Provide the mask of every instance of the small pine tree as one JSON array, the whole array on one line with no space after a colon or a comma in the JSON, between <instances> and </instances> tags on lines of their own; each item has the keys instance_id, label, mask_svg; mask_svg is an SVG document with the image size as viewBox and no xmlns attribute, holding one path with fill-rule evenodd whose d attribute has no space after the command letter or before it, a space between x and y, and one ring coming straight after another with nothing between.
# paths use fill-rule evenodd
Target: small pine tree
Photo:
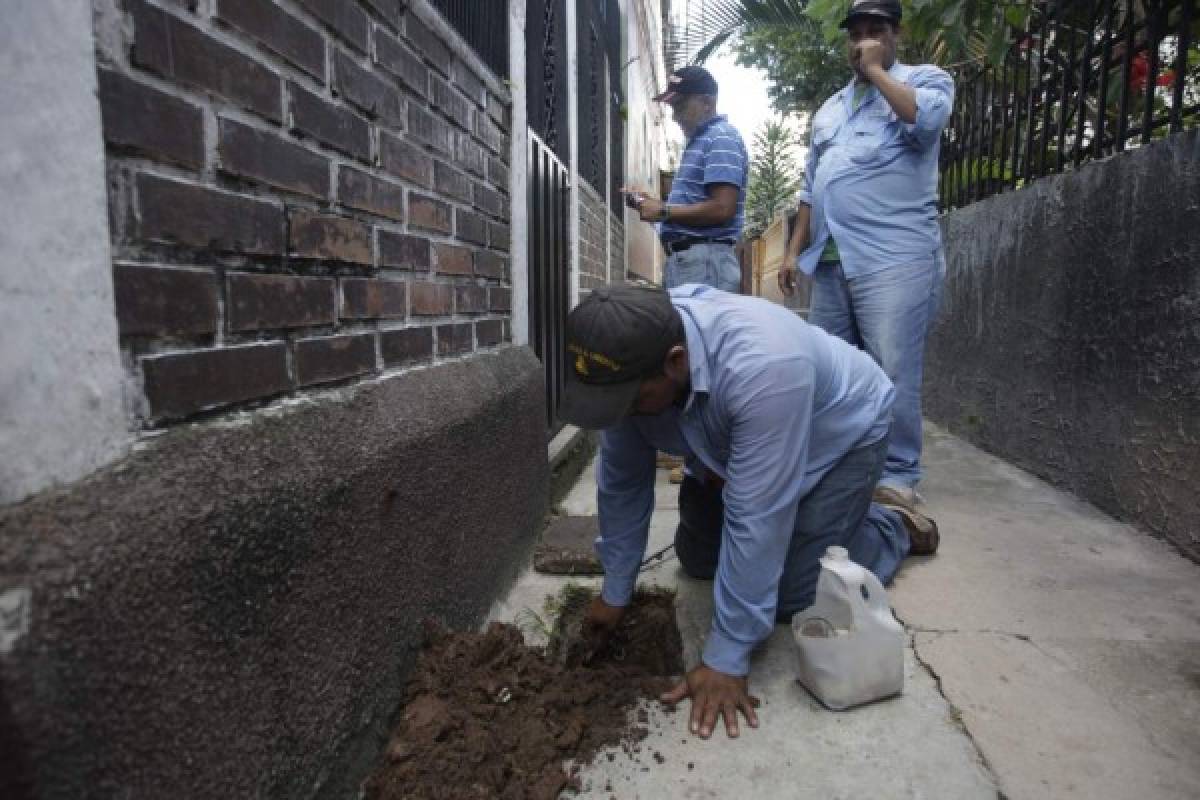
<instances>
[{"instance_id":1,"label":"small pine tree","mask_svg":"<svg viewBox=\"0 0 1200 800\"><path fill-rule=\"evenodd\" d=\"M752 159L746 201L746 237L757 236L770 225L778 213L788 208L794 200L799 184L799 173L792 151L794 144L791 132L782 118L765 121L755 136L755 155Z\"/></svg>"}]
</instances>

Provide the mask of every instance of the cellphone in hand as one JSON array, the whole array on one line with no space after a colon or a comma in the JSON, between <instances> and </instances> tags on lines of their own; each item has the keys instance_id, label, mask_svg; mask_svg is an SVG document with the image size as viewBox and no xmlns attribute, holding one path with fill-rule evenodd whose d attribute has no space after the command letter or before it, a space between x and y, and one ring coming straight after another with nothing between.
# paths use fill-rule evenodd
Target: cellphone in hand
<instances>
[{"instance_id":1,"label":"cellphone in hand","mask_svg":"<svg viewBox=\"0 0 1200 800\"><path fill-rule=\"evenodd\" d=\"M646 197L645 193L628 190L624 191L625 197L625 203L627 207L639 211Z\"/></svg>"}]
</instances>

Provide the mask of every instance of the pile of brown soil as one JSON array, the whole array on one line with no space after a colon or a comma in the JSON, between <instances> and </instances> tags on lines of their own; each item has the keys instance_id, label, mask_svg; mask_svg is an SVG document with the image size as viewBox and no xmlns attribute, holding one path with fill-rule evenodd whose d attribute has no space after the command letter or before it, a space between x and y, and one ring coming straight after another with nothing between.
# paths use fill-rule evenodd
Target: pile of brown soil
<instances>
[{"instance_id":1,"label":"pile of brown soil","mask_svg":"<svg viewBox=\"0 0 1200 800\"><path fill-rule=\"evenodd\" d=\"M592 593L578 589L567 592L548 649L527 646L518 628L495 622L483 633L437 633L422 654L382 766L365 783L367 800L552 800L574 783L563 762L588 763L601 748L638 741L646 735L644 724L631 714L640 698L655 697L671 685L668 676L682 673L682 648L674 617L673 594L662 592L638 593L613 638L583 664L577 644L578 624Z\"/></svg>"}]
</instances>

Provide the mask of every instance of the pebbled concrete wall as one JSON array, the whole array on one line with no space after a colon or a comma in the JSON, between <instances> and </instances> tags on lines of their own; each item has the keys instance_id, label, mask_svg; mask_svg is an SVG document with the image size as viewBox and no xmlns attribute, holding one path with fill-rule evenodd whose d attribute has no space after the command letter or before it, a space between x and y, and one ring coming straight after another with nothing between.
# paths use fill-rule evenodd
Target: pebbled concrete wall
<instances>
[{"instance_id":1,"label":"pebbled concrete wall","mask_svg":"<svg viewBox=\"0 0 1200 800\"><path fill-rule=\"evenodd\" d=\"M949 263L942 312L928 347L924 412L952 431L1086 499L1106 511L1172 541L1193 559L1200 559L1200 309L1200 131L1191 131L948 214L942 219Z\"/></svg>"},{"instance_id":2,"label":"pebbled concrete wall","mask_svg":"<svg viewBox=\"0 0 1200 800\"><path fill-rule=\"evenodd\" d=\"M76 486L0 510L0 562L6 617L24 617L0 637L0 798L175 797L352 798L380 752L427 617L460 627L476 624L528 554L545 509L547 484L541 367L527 347L501 350L305 400L289 408L178 428Z\"/></svg>"}]
</instances>

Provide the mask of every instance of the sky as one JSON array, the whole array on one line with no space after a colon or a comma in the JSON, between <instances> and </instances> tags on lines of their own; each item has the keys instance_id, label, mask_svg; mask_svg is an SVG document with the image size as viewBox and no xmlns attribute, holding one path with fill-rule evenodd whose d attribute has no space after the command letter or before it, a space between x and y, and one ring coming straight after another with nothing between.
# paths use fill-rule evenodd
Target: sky
<instances>
[{"instance_id":1,"label":"sky","mask_svg":"<svg viewBox=\"0 0 1200 800\"><path fill-rule=\"evenodd\" d=\"M727 116L729 120L741 133L752 158L754 157L754 136L763 122L776 116L775 110L771 107L767 92L767 77L761 70L738 66L734 55L729 47L724 47L704 65L717 81L719 91L718 98L718 111ZM682 137L677 127L672 125L674 138L682 143ZM801 126L793 124L793 130L801 131ZM804 152L798 147L795 152L800 153Z\"/></svg>"},{"instance_id":2,"label":"sky","mask_svg":"<svg viewBox=\"0 0 1200 800\"><path fill-rule=\"evenodd\" d=\"M729 48L723 48L705 65L718 83L718 108L741 133L747 147L753 150L753 137L763 122L775 116L767 95L767 80L765 74L758 70L736 65L734 56Z\"/></svg>"}]
</instances>

